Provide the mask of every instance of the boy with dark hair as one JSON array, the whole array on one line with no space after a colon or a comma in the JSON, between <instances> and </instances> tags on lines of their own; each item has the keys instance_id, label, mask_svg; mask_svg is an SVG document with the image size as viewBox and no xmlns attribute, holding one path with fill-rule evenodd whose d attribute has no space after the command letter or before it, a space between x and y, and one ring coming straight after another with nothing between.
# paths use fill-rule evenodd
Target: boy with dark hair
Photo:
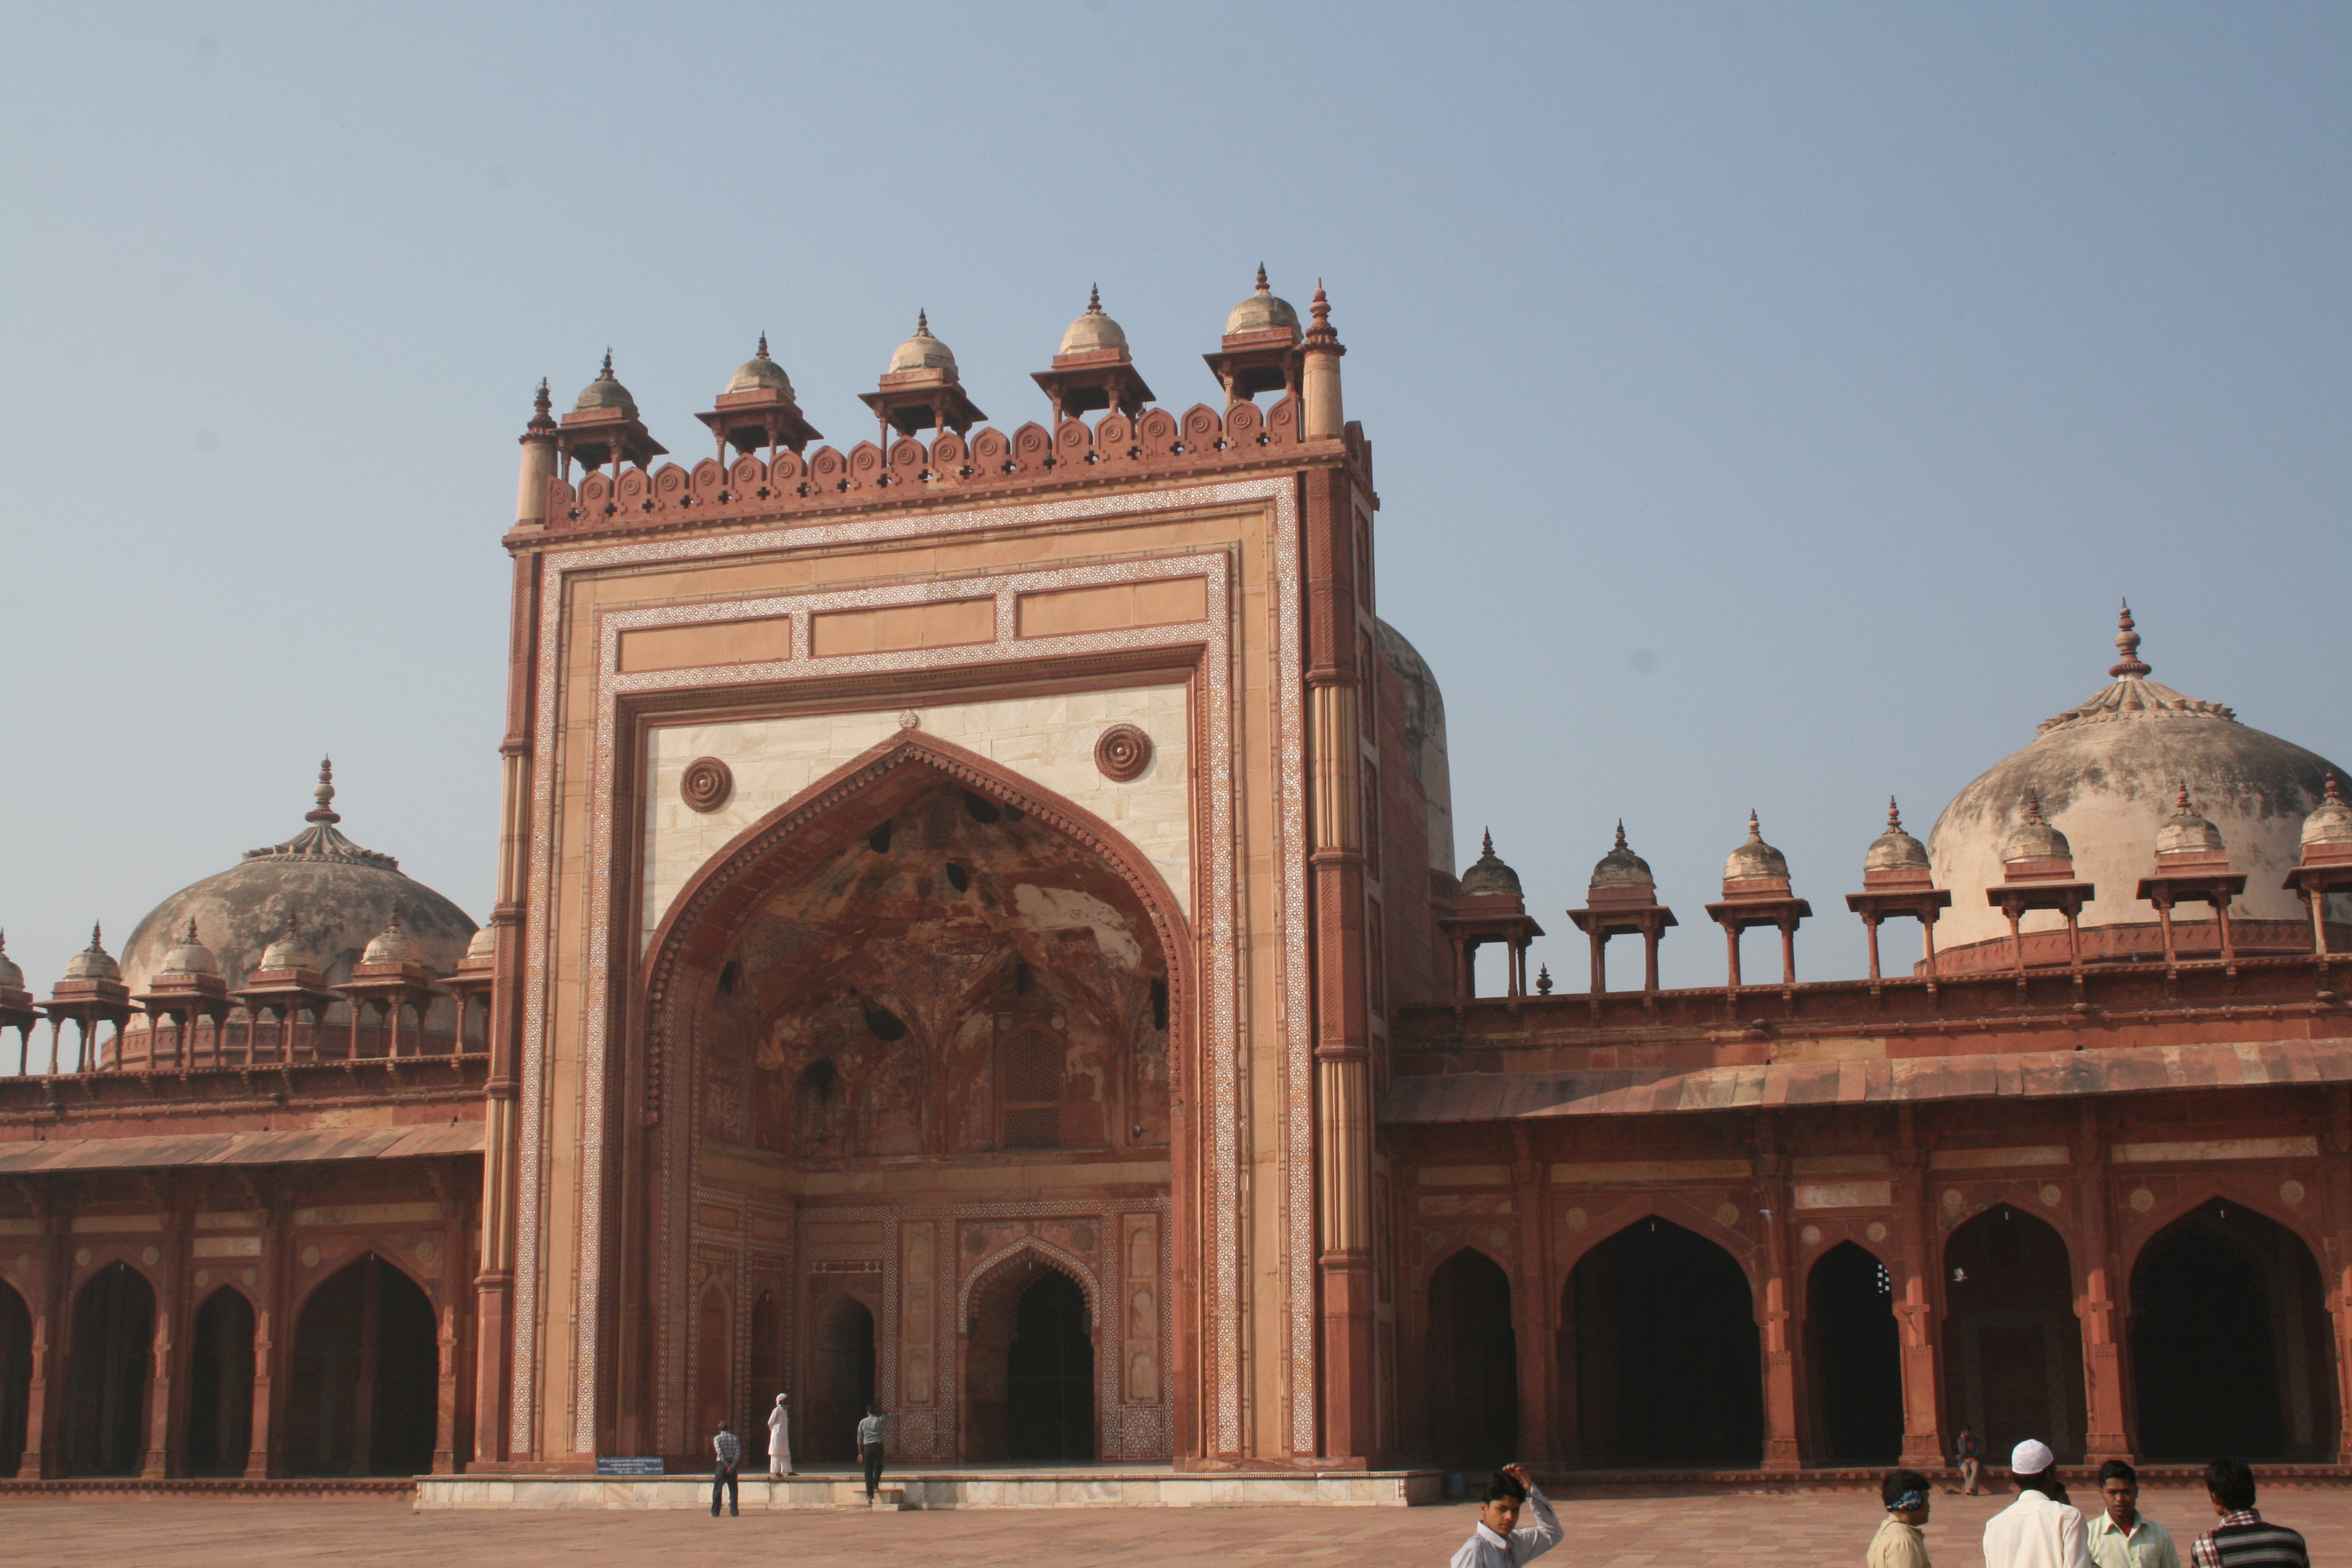
<instances>
[{"instance_id":1,"label":"boy with dark hair","mask_svg":"<svg viewBox=\"0 0 2352 1568\"><path fill-rule=\"evenodd\" d=\"M1867 1552L1864 1568L1931 1568L1922 1529L1929 1516L1928 1480L1916 1470L1898 1468L1886 1473L1881 1487L1882 1500L1887 1513Z\"/></svg>"},{"instance_id":2,"label":"boy with dark hair","mask_svg":"<svg viewBox=\"0 0 2352 1568\"><path fill-rule=\"evenodd\" d=\"M1522 1465L1513 1463L1496 1472L1486 1486L1477 1522L1470 1537L1451 1559L1450 1568L1517 1568L1549 1551L1562 1539L1563 1532L1553 1510ZM1533 1505L1535 1522L1523 1528L1517 1523L1522 1503Z\"/></svg>"},{"instance_id":3,"label":"boy with dark hair","mask_svg":"<svg viewBox=\"0 0 2352 1568\"><path fill-rule=\"evenodd\" d=\"M2137 1481L2135 1468L2121 1460L2108 1460L2097 1473L2104 1510L2091 1517L2087 1543L2095 1568L2180 1568L2176 1548L2166 1527L2137 1512Z\"/></svg>"},{"instance_id":4,"label":"boy with dark hair","mask_svg":"<svg viewBox=\"0 0 2352 1568\"><path fill-rule=\"evenodd\" d=\"M2264 1521L2255 1507L2256 1487L2252 1470L2242 1459L2224 1458L2210 1460L2204 1471L2210 1500L2219 1521L2214 1529L2198 1537L2192 1548L2192 1568L2308 1568L2309 1559L2305 1539L2294 1530Z\"/></svg>"}]
</instances>

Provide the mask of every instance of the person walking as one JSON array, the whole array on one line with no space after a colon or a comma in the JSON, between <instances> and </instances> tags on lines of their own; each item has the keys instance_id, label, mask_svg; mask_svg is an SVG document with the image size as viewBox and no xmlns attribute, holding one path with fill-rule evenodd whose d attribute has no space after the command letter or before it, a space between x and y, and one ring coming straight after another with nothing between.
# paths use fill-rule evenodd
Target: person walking
<instances>
[{"instance_id":1,"label":"person walking","mask_svg":"<svg viewBox=\"0 0 2352 1568\"><path fill-rule=\"evenodd\" d=\"M1982 1547L1985 1568L2091 1568L2085 1521L2080 1511L2054 1498L2058 1487L2053 1452L2042 1442L2030 1438L2015 1446L2011 1458L2011 1477L2019 1494L2015 1502L1991 1518L1985 1526Z\"/></svg>"},{"instance_id":2,"label":"person walking","mask_svg":"<svg viewBox=\"0 0 2352 1568\"><path fill-rule=\"evenodd\" d=\"M780 1392L768 1416L769 1438L768 1452L770 1479L781 1479L796 1474L793 1468L790 1442L790 1418L787 1394Z\"/></svg>"},{"instance_id":3,"label":"person walking","mask_svg":"<svg viewBox=\"0 0 2352 1568\"><path fill-rule=\"evenodd\" d=\"M2138 1486L2136 1469L2122 1460L2109 1460L2101 1467L2098 1477L2104 1509L2090 1520L2088 1547L2095 1568L2181 1568L2174 1542L2165 1526L2140 1514L2137 1508Z\"/></svg>"},{"instance_id":4,"label":"person walking","mask_svg":"<svg viewBox=\"0 0 2352 1568\"><path fill-rule=\"evenodd\" d=\"M1971 1429L1964 1425L1958 1435L1956 1458L1963 1484L1964 1494L1969 1496L1981 1495L1981 1458L1979 1442Z\"/></svg>"},{"instance_id":5,"label":"person walking","mask_svg":"<svg viewBox=\"0 0 2352 1568\"><path fill-rule=\"evenodd\" d=\"M1913 1469L1899 1468L1891 1471L1883 1479L1881 1493L1886 1514L1866 1553L1865 1568L1932 1568L1922 1533L1930 1513L1927 1479Z\"/></svg>"},{"instance_id":6,"label":"person walking","mask_svg":"<svg viewBox=\"0 0 2352 1568\"><path fill-rule=\"evenodd\" d=\"M1469 1538L1452 1558L1448 1568L1517 1568L1549 1551L1563 1538L1563 1531L1553 1510L1523 1465L1515 1462L1494 1473L1486 1486L1477 1521ZM1523 1505L1532 1505L1535 1522L1522 1527L1517 1521Z\"/></svg>"},{"instance_id":7,"label":"person walking","mask_svg":"<svg viewBox=\"0 0 2352 1568\"><path fill-rule=\"evenodd\" d=\"M721 1490L725 1491L730 1517L740 1516L738 1481L738 1469L741 1450L740 1438L730 1431L729 1423L722 1418L714 1437L715 1467L710 1512L713 1518L719 1517Z\"/></svg>"},{"instance_id":8,"label":"person walking","mask_svg":"<svg viewBox=\"0 0 2352 1568\"><path fill-rule=\"evenodd\" d=\"M2219 1521L2213 1529L2197 1537L2191 1549L2194 1568L2310 1568L2306 1542L2298 1531L2264 1521L2255 1506L2256 1488L2252 1469L2241 1459L2221 1457L2209 1463L2204 1472L2209 1500Z\"/></svg>"},{"instance_id":9,"label":"person walking","mask_svg":"<svg viewBox=\"0 0 2352 1568\"><path fill-rule=\"evenodd\" d=\"M863 1466L866 1503L871 1506L876 1500L884 1463L884 1424L888 1418L879 1411L877 1405L869 1404L866 1415L856 1426L856 1443Z\"/></svg>"}]
</instances>

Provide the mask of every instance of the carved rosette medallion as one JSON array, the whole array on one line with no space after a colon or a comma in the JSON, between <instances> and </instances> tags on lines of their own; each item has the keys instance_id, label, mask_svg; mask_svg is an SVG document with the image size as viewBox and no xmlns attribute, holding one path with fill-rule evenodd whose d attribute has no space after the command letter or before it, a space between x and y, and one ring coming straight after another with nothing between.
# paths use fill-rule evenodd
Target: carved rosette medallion
<instances>
[{"instance_id":1,"label":"carved rosette medallion","mask_svg":"<svg viewBox=\"0 0 2352 1568\"><path fill-rule=\"evenodd\" d=\"M705 814L719 810L731 798L734 784L731 769L720 759L704 756L688 763L681 778L679 788L681 799L693 810Z\"/></svg>"},{"instance_id":2,"label":"carved rosette medallion","mask_svg":"<svg viewBox=\"0 0 2352 1568\"><path fill-rule=\"evenodd\" d=\"M1115 782L1125 783L1138 779L1150 766L1155 749L1148 733L1131 723L1118 723L1107 728L1097 739L1094 757L1102 774Z\"/></svg>"}]
</instances>

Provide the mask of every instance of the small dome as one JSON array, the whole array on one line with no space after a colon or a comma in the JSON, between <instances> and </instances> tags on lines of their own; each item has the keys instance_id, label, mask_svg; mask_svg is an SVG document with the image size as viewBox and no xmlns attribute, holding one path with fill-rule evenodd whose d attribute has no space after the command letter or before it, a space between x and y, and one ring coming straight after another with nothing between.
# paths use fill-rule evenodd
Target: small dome
<instances>
[{"instance_id":1,"label":"small dome","mask_svg":"<svg viewBox=\"0 0 2352 1568\"><path fill-rule=\"evenodd\" d=\"M195 921L192 916L179 942L165 953L158 973L159 976L217 974L220 968L215 955L199 942Z\"/></svg>"},{"instance_id":2,"label":"small dome","mask_svg":"<svg viewBox=\"0 0 2352 1568\"><path fill-rule=\"evenodd\" d=\"M766 337L762 331L754 357L738 368L721 395L764 391L779 392L788 400L794 396L793 389L784 370L771 358Z\"/></svg>"},{"instance_id":3,"label":"small dome","mask_svg":"<svg viewBox=\"0 0 2352 1568\"><path fill-rule=\"evenodd\" d=\"M5 932L0 931L0 989L14 990L25 990L23 972L19 966L6 957L5 946Z\"/></svg>"},{"instance_id":4,"label":"small dome","mask_svg":"<svg viewBox=\"0 0 2352 1568\"><path fill-rule=\"evenodd\" d=\"M1459 881L1460 891L1465 896L1497 895L1520 896L1522 890L1517 873L1495 854L1490 830L1484 837L1482 854L1462 875Z\"/></svg>"},{"instance_id":5,"label":"small dome","mask_svg":"<svg viewBox=\"0 0 2352 1568\"><path fill-rule=\"evenodd\" d=\"M950 379L955 379L959 374L955 358L947 345L932 336L928 328L927 312L919 311L919 323L915 333L898 346L892 356L887 368L889 374L927 369L942 369Z\"/></svg>"},{"instance_id":6,"label":"small dome","mask_svg":"<svg viewBox=\"0 0 2352 1568\"><path fill-rule=\"evenodd\" d=\"M2025 800L2023 819L2004 841L2001 857L2005 865L2026 861L2072 858L2071 847L2065 836L2044 819L2037 795L2029 794Z\"/></svg>"},{"instance_id":7,"label":"small dome","mask_svg":"<svg viewBox=\"0 0 2352 1568\"><path fill-rule=\"evenodd\" d=\"M1129 346L1123 329L1100 309L1098 289L1090 290L1089 307L1066 330L1057 353L1063 355L1114 349L1125 355Z\"/></svg>"},{"instance_id":8,"label":"small dome","mask_svg":"<svg viewBox=\"0 0 2352 1568\"><path fill-rule=\"evenodd\" d=\"M1929 864L1927 850L1920 841L1904 830L1895 801L1890 796L1887 829L1871 844L1866 853L1864 870L1869 871L1928 869Z\"/></svg>"},{"instance_id":9,"label":"small dome","mask_svg":"<svg viewBox=\"0 0 2352 1568\"><path fill-rule=\"evenodd\" d=\"M495 958L495 937L493 928L485 926L477 930L469 941L461 962L469 963L489 963Z\"/></svg>"},{"instance_id":10,"label":"small dome","mask_svg":"<svg viewBox=\"0 0 2352 1568\"><path fill-rule=\"evenodd\" d=\"M2188 788L2184 781L2179 789L2175 813L2160 828L2156 840L2156 851L2159 854L2188 852L2221 853L2224 850L2223 839L2212 823L2196 813L2190 804Z\"/></svg>"},{"instance_id":11,"label":"small dome","mask_svg":"<svg viewBox=\"0 0 2352 1568\"><path fill-rule=\"evenodd\" d=\"M1301 325L1297 311L1288 302L1271 294L1263 264L1258 268L1256 290L1233 308L1224 329L1225 336L1278 328L1286 328L1296 332Z\"/></svg>"},{"instance_id":12,"label":"small dome","mask_svg":"<svg viewBox=\"0 0 2352 1568\"><path fill-rule=\"evenodd\" d=\"M1766 878L1787 879L1790 874L1785 857L1776 848L1764 842L1760 837L1760 826L1756 814L1752 810L1748 839L1727 858L1725 881Z\"/></svg>"},{"instance_id":13,"label":"small dome","mask_svg":"<svg viewBox=\"0 0 2352 1568\"><path fill-rule=\"evenodd\" d=\"M263 970L316 969L316 961L298 937L294 915L289 912L282 934L266 948L257 967Z\"/></svg>"},{"instance_id":14,"label":"small dome","mask_svg":"<svg viewBox=\"0 0 2352 1568\"><path fill-rule=\"evenodd\" d=\"M600 375L583 389L575 402L573 414L617 411L633 419L638 411L629 392L614 375L610 350L605 353Z\"/></svg>"},{"instance_id":15,"label":"small dome","mask_svg":"<svg viewBox=\"0 0 2352 1568\"><path fill-rule=\"evenodd\" d=\"M91 942L88 948L68 961L64 976L66 980L121 980L121 972L116 961L103 950L100 928L94 924Z\"/></svg>"},{"instance_id":16,"label":"small dome","mask_svg":"<svg viewBox=\"0 0 2352 1568\"><path fill-rule=\"evenodd\" d=\"M386 927L369 942L360 962L366 964L418 963L416 943L402 927L399 910L395 908Z\"/></svg>"},{"instance_id":17,"label":"small dome","mask_svg":"<svg viewBox=\"0 0 2352 1568\"><path fill-rule=\"evenodd\" d=\"M1654 878L1647 862L1629 849L1622 819L1617 826L1614 847L1596 863L1589 885L1591 889L1623 887L1654 889Z\"/></svg>"},{"instance_id":18,"label":"small dome","mask_svg":"<svg viewBox=\"0 0 2352 1568\"><path fill-rule=\"evenodd\" d=\"M2306 817L2302 828L2300 840L2303 845L2352 843L2352 805L2347 805L2342 798L2336 777L2332 772L2326 777L2323 800Z\"/></svg>"}]
</instances>

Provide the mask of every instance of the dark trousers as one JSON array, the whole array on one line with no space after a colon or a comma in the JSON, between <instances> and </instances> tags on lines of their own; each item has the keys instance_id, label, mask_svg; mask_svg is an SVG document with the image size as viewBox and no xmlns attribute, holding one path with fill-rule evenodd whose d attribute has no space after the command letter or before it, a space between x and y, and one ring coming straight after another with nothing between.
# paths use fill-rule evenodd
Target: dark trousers
<instances>
[{"instance_id":1,"label":"dark trousers","mask_svg":"<svg viewBox=\"0 0 2352 1568\"><path fill-rule=\"evenodd\" d=\"M866 1496L870 1499L876 1495L882 1472L885 1454L884 1446L878 1443L865 1445L861 1451Z\"/></svg>"},{"instance_id":2,"label":"dark trousers","mask_svg":"<svg viewBox=\"0 0 2352 1568\"><path fill-rule=\"evenodd\" d=\"M737 1467L721 1465L715 1468L711 1502L711 1515L718 1518L722 1488L726 1495L730 1514L740 1513L738 1503L739 1494Z\"/></svg>"}]
</instances>

